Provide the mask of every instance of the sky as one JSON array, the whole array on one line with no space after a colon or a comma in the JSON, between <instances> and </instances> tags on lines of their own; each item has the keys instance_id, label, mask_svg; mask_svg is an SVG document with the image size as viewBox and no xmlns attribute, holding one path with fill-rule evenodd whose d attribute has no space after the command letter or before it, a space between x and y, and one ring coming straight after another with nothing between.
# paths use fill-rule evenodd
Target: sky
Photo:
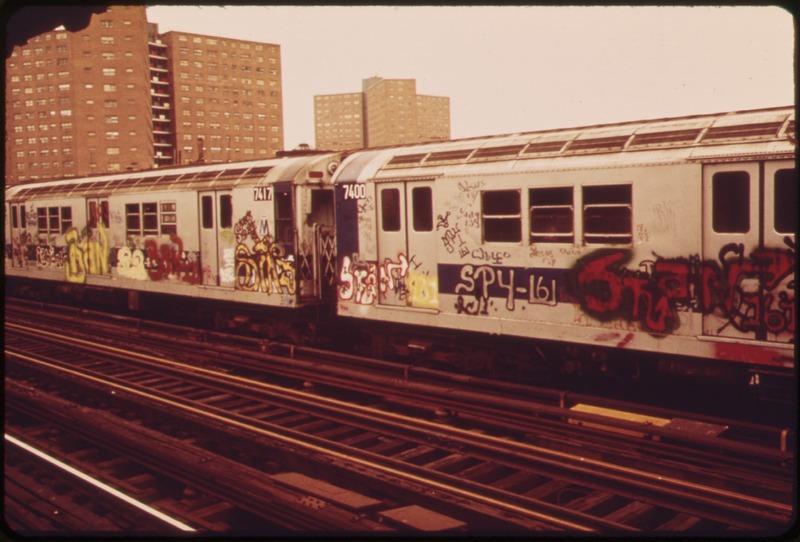
<instances>
[{"instance_id":1,"label":"sky","mask_svg":"<svg viewBox=\"0 0 800 542\"><path fill-rule=\"evenodd\" d=\"M416 79L417 94L450 97L451 135L453 139L688 115L794 105L794 31L791 13L772 6L690 7L425 6L156 6L147 8L148 20L158 24L161 33L171 30L276 44L281 48L285 149L292 149L304 142L314 147L313 96L361 91L361 79L372 77Z\"/></svg>"}]
</instances>

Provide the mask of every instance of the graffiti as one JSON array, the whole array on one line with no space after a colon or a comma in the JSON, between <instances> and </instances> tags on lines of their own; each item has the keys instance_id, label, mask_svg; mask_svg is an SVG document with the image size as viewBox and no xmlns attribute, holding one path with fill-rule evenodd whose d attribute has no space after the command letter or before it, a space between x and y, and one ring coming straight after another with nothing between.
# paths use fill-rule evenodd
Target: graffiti
<instances>
[{"instance_id":1,"label":"graffiti","mask_svg":"<svg viewBox=\"0 0 800 542\"><path fill-rule=\"evenodd\" d=\"M198 284L203 280L197 255L183 250L183 240L175 234L170 234L171 244L166 243L159 246L155 239L146 239L145 244L145 254L144 265L151 280L155 281L176 279L191 284Z\"/></svg>"},{"instance_id":2,"label":"graffiti","mask_svg":"<svg viewBox=\"0 0 800 542\"><path fill-rule=\"evenodd\" d=\"M485 184L485 182L481 180L472 182L468 181L459 181L458 186L459 191L464 194L470 203L474 203L478 195Z\"/></svg>"},{"instance_id":3,"label":"graffiti","mask_svg":"<svg viewBox=\"0 0 800 542\"><path fill-rule=\"evenodd\" d=\"M233 283L235 279L235 248L225 248L223 251L223 257L222 259L224 265L220 266L219 273L220 281L222 284Z\"/></svg>"},{"instance_id":4,"label":"graffiti","mask_svg":"<svg viewBox=\"0 0 800 542\"><path fill-rule=\"evenodd\" d=\"M511 253L507 251L493 251L487 250L482 247L473 250L471 254L472 258L492 263L496 265L502 265L505 259L511 257Z\"/></svg>"},{"instance_id":5,"label":"graffiti","mask_svg":"<svg viewBox=\"0 0 800 542\"><path fill-rule=\"evenodd\" d=\"M457 250L460 257L463 258L469 254L469 248L467 248L466 243L461 236L461 231L458 225L447 229L441 238L447 252L451 254Z\"/></svg>"},{"instance_id":6,"label":"graffiti","mask_svg":"<svg viewBox=\"0 0 800 542\"><path fill-rule=\"evenodd\" d=\"M635 237L638 243L646 243L650 240L648 232L646 228L643 224L635 224Z\"/></svg>"},{"instance_id":7,"label":"graffiti","mask_svg":"<svg viewBox=\"0 0 800 542\"><path fill-rule=\"evenodd\" d=\"M675 232L677 229L677 221L675 211L674 212L672 202L664 202L653 205L653 213L657 220L659 231L666 232Z\"/></svg>"},{"instance_id":8,"label":"graffiti","mask_svg":"<svg viewBox=\"0 0 800 542\"><path fill-rule=\"evenodd\" d=\"M28 253L28 247L33 244L32 236L27 232L22 231L19 235L12 236L11 243L10 245L6 244L6 257L12 261L12 265L16 267L27 267L29 258Z\"/></svg>"},{"instance_id":9,"label":"graffiti","mask_svg":"<svg viewBox=\"0 0 800 542\"><path fill-rule=\"evenodd\" d=\"M60 268L64 267L66 260L66 250L62 247L58 247L51 245L38 245L36 248L36 263L37 267L42 268L50 267L55 268Z\"/></svg>"},{"instance_id":10,"label":"graffiti","mask_svg":"<svg viewBox=\"0 0 800 542\"><path fill-rule=\"evenodd\" d=\"M358 255L353 253L352 257L348 256L343 257L339 277L340 281L338 291L339 299L343 301L352 301L361 305L371 305L378 301L379 293L392 293L411 307L436 309L439 305L438 292L438 278L417 270L421 266L403 254L399 254L397 261L386 258L381 266L374 262L363 262L358 260Z\"/></svg>"},{"instance_id":11,"label":"graffiti","mask_svg":"<svg viewBox=\"0 0 800 542\"><path fill-rule=\"evenodd\" d=\"M64 235L67 248L67 258L65 262L66 277L69 282L80 283L86 282L86 274L101 275L110 273L109 256L109 244L105 228L102 222L99 222L96 230L97 234L96 239L91 229L87 228L81 233L74 227L69 229Z\"/></svg>"},{"instance_id":12,"label":"graffiti","mask_svg":"<svg viewBox=\"0 0 800 542\"><path fill-rule=\"evenodd\" d=\"M122 212L118 210L109 210L109 216L110 224L115 225L120 225L124 223L123 221L124 219Z\"/></svg>"},{"instance_id":13,"label":"graffiti","mask_svg":"<svg viewBox=\"0 0 800 542\"><path fill-rule=\"evenodd\" d=\"M234 254L235 265L236 289L253 292L292 294L296 293L295 266L293 256L285 256L283 247L274 241L269 232L268 222L263 218L257 226L250 210L235 226L234 231L237 245ZM252 241L252 245L247 244L248 240Z\"/></svg>"},{"instance_id":14,"label":"graffiti","mask_svg":"<svg viewBox=\"0 0 800 542\"><path fill-rule=\"evenodd\" d=\"M411 263L417 268L421 265L413 261L413 256L410 261L405 255L400 253L397 262L386 258L379 268L379 288L382 293L395 292L401 299L405 299L407 294L406 279L408 275Z\"/></svg>"},{"instance_id":15,"label":"graffiti","mask_svg":"<svg viewBox=\"0 0 800 542\"><path fill-rule=\"evenodd\" d=\"M438 278L424 273L411 270L406 278L407 298L407 302L410 306L421 308L437 309L439 305L438 294Z\"/></svg>"},{"instance_id":16,"label":"graffiti","mask_svg":"<svg viewBox=\"0 0 800 542\"><path fill-rule=\"evenodd\" d=\"M377 267L375 263L357 262L355 254L352 259L346 255L343 259L340 275L339 298L346 301L351 300L358 304L367 305L373 304L377 299L378 291L377 282Z\"/></svg>"},{"instance_id":17,"label":"graffiti","mask_svg":"<svg viewBox=\"0 0 800 542\"><path fill-rule=\"evenodd\" d=\"M117 273L122 277L130 279L143 281L150 279L145 265L145 257L143 253L140 249L132 249L129 247L123 247L118 250L117 255Z\"/></svg>"},{"instance_id":18,"label":"graffiti","mask_svg":"<svg viewBox=\"0 0 800 542\"><path fill-rule=\"evenodd\" d=\"M571 303L575 301L566 291L567 277L565 270L546 268L499 267L488 265L463 265L441 264L438 267L439 292L458 296L455 307L457 312L462 314L487 315L493 304L492 299L501 299L507 311L514 311L530 305L543 305L552 307L566 301ZM472 296L474 301L467 301Z\"/></svg>"},{"instance_id":19,"label":"graffiti","mask_svg":"<svg viewBox=\"0 0 800 542\"><path fill-rule=\"evenodd\" d=\"M717 301L732 326L741 332L768 333L780 334L785 332L794 333L796 324L795 320L796 316L794 307L796 284L796 278L790 281L783 290L778 287L794 272L795 260L795 247L792 239L786 238L787 250L760 248L752 252L749 258L745 257L744 247L740 244L729 244L721 249L719 259L722 264L722 270L717 284L725 286L712 301ZM713 308L709 306L705 310Z\"/></svg>"},{"instance_id":20,"label":"graffiti","mask_svg":"<svg viewBox=\"0 0 800 542\"><path fill-rule=\"evenodd\" d=\"M544 249L537 245L531 245L529 252L531 258L539 258L542 264L550 267L555 266L556 262L556 257L553 249Z\"/></svg>"},{"instance_id":21,"label":"graffiti","mask_svg":"<svg viewBox=\"0 0 800 542\"><path fill-rule=\"evenodd\" d=\"M631 256L629 251L621 249L602 250L578 261L573 271L572 285L580 304L587 313L600 320L622 319L639 322L643 329L657 334L670 333L679 327L679 311L691 311L706 314L719 313L727 322L718 332L731 325L740 332L755 333L758 338L765 339L767 333L793 333L795 329L794 296L795 280L791 280L784 289L779 288L794 270L795 258L794 243L787 238L788 249L758 248L747 257L742 244L728 244L720 250L718 261L708 260L702 262L698 255L687 258L659 258L642 262L636 270L624 268Z\"/></svg>"},{"instance_id":22,"label":"graffiti","mask_svg":"<svg viewBox=\"0 0 800 542\"><path fill-rule=\"evenodd\" d=\"M447 211L445 215L437 215L437 228L436 226L437 231L441 229L445 229L449 228L449 223L450 211Z\"/></svg>"},{"instance_id":23,"label":"graffiti","mask_svg":"<svg viewBox=\"0 0 800 542\"><path fill-rule=\"evenodd\" d=\"M505 293L506 305L507 310L513 311L515 306L514 291L514 283L515 269L496 269L490 266L474 266L469 264L462 267L461 276L462 282L456 286L455 291L461 300L461 292L471 293L475 296L478 307L482 306L480 314L487 314L488 300L490 296L490 287L494 285L499 288ZM504 279L504 270L508 276ZM457 311L460 305L456 305Z\"/></svg>"}]
</instances>

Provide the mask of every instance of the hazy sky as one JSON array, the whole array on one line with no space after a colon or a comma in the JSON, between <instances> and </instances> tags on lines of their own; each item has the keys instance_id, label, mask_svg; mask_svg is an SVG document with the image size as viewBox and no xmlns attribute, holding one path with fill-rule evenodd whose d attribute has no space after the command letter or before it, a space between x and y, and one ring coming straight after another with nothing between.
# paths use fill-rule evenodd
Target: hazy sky
<instances>
[{"instance_id":1,"label":"hazy sky","mask_svg":"<svg viewBox=\"0 0 800 542\"><path fill-rule=\"evenodd\" d=\"M794 32L791 14L776 7L699 7L389 6L222 6L149 6L148 20L157 23L161 32L173 30L278 44L281 48L285 146L289 150L304 142L314 146L313 96L361 91L361 80L373 76L417 79L417 93L450 97L452 138L457 138L794 104Z\"/></svg>"}]
</instances>

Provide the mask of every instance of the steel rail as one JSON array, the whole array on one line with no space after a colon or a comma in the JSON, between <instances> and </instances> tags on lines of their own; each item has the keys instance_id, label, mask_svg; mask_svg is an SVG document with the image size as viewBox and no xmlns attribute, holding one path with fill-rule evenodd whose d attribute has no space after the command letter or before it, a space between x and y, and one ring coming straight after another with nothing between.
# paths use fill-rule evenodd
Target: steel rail
<instances>
[{"instance_id":1,"label":"steel rail","mask_svg":"<svg viewBox=\"0 0 800 542\"><path fill-rule=\"evenodd\" d=\"M686 498L687 494L675 492L688 490L704 492L706 501L716 499L738 500L752 506L789 513L790 507L762 499L746 498L738 494L649 473L642 473L636 470L526 444L520 444L492 437L487 437L483 439L507 454L512 452L521 456L540 455L536 460L554 468L563 468L563 463L567 461L580 466L579 471L586 475L598 477L600 471L604 471L606 477L611 477L617 482L624 482L630 485L636 485L632 478L636 478L641 489L648 488L651 492L653 484L665 484L676 496ZM410 424L409 420L398 415L383 413L367 407L343 403L330 399L314 396L309 399L309 394L260 382L254 383L249 380L230 375L224 375L208 370L138 353L136 357L145 360L149 363L166 364L181 371L188 370L192 374L212 378L217 384L221 378L240 385L246 385L250 390L254 387L260 391L292 396L297 400L322 402L335 409L341 414L352 416L355 409L362 417L373 419L379 415L383 415L405 425L416 425L421 431L442 433L442 426L431 422L417 421ZM454 435L465 440L471 446L488 446L485 444L476 442L474 436L465 431L456 429L452 430L448 429L449 434L441 438L452 439ZM178 408L177 404L173 401L162 398L158 399L152 394L134 390L154 400L164 401L173 407ZM63 368L57 369L81 376L78 372ZM117 352L115 346L102 349ZM131 392L132 388L120 386L121 390L126 389ZM743 512L741 503L736 510ZM289 441L297 445L294 437ZM704 499L694 496L695 500L701 501ZM274 431L269 431L270 436L275 436ZM329 443L322 449L329 450ZM230 416L226 415L225 420L231 420ZM717 502L707 504L723 505ZM474 494L469 494L470 498L475 498ZM389 471L396 475L395 469ZM764 509L758 513L764 515ZM106 382L102 378L97 381ZM126 351L123 355L131 354Z\"/></svg>"}]
</instances>

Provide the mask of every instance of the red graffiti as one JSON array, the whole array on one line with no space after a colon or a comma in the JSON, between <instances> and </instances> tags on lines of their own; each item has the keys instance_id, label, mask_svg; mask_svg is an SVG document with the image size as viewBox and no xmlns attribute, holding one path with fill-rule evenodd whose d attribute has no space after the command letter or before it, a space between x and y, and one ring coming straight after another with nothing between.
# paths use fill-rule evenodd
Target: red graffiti
<instances>
[{"instance_id":1,"label":"red graffiti","mask_svg":"<svg viewBox=\"0 0 800 542\"><path fill-rule=\"evenodd\" d=\"M794 246L788 240L789 249L758 248L747 257L741 244L728 244L720 252L718 261L701 261L697 256L641 262L637 271L623 267L630 258L630 251L615 249L603 250L579 261L573 271L573 288L580 303L588 313L601 320L621 318L639 322L645 330L660 334L671 332L679 326L679 311L694 311L706 314L718 311L739 331L756 334L757 338L765 339L767 333L793 333L795 329L794 280L786 282L794 270L795 260Z\"/></svg>"},{"instance_id":2,"label":"red graffiti","mask_svg":"<svg viewBox=\"0 0 800 542\"><path fill-rule=\"evenodd\" d=\"M151 280L156 281L177 278L190 284L200 284L202 277L198 259L183 249L182 239L173 233L170 237L172 244L163 244L159 247L155 239L146 239L145 244L145 260L144 265Z\"/></svg>"}]
</instances>

